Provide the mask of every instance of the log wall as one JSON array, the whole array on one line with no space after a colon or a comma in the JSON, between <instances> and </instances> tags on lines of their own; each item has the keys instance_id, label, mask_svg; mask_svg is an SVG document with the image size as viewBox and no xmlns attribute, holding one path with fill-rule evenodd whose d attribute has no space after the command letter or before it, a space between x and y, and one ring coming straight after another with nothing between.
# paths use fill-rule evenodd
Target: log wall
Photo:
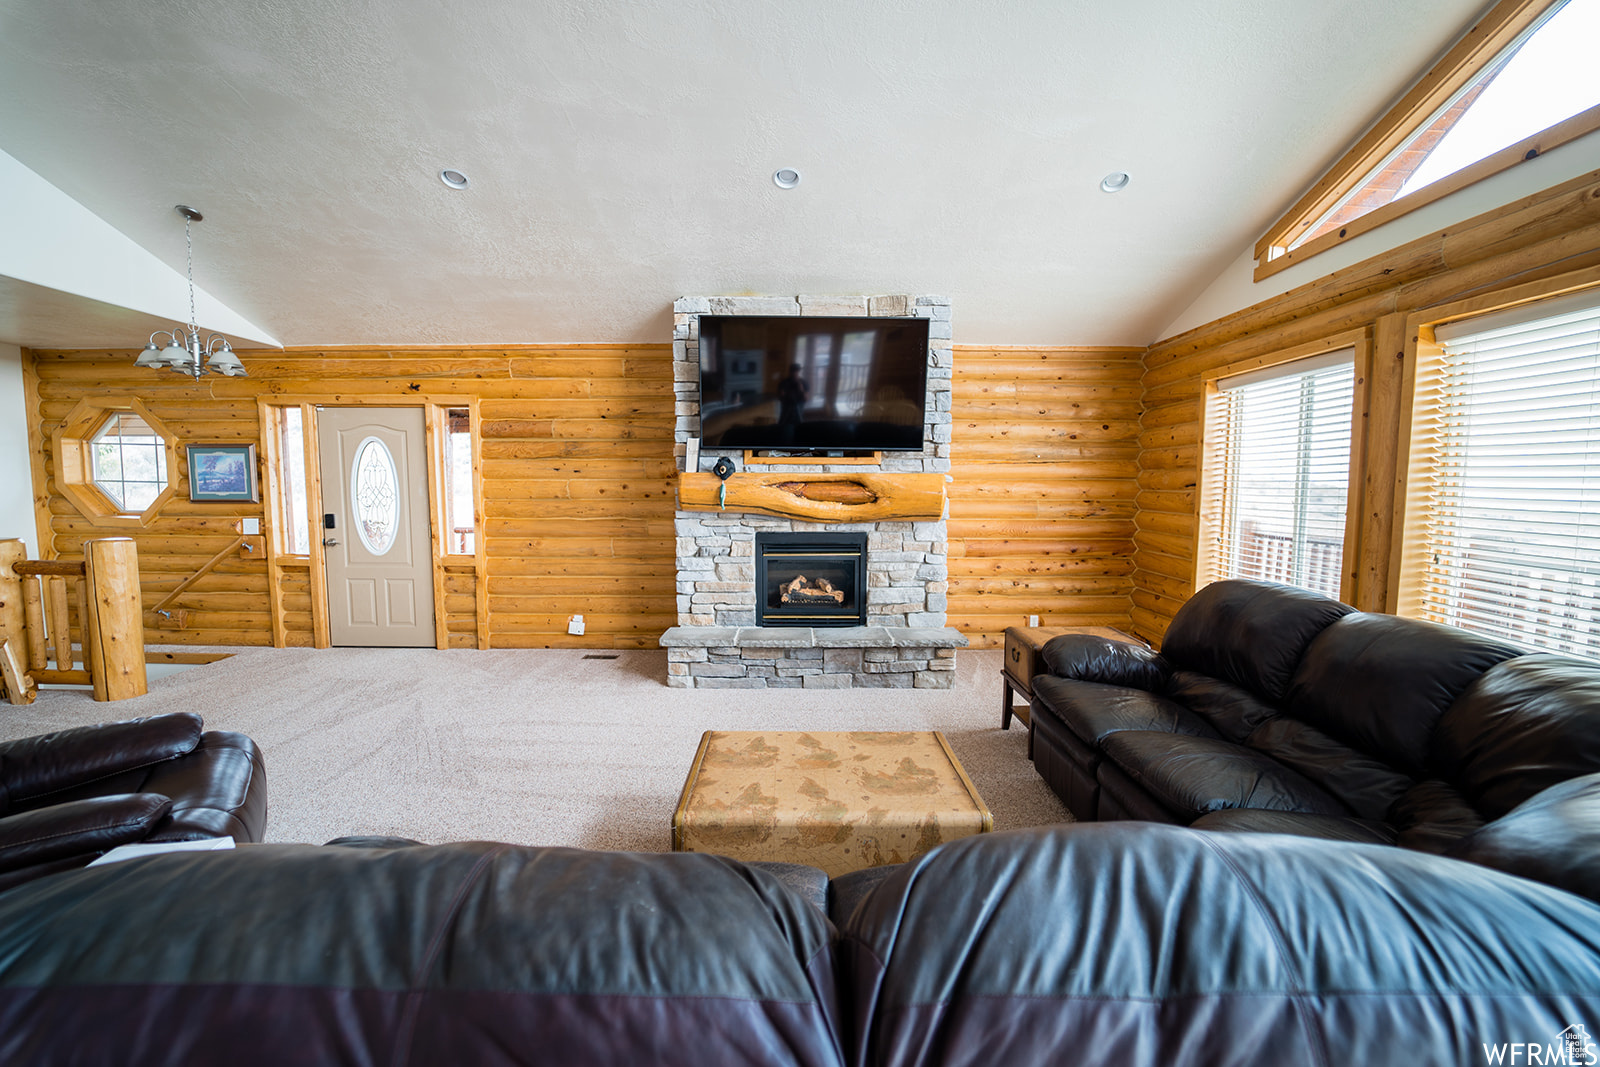
<instances>
[{"instance_id":1,"label":"log wall","mask_svg":"<svg viewBox=\"0 0 1600 1067\"><path fill-rule=\"evenodd\" d=\"M967 635L973 647L999 647L1006 626L1027 625L1029 613L1040 615L1040 625L1129 626L1140 405L1140 348L992 348L957 346L954 352L952 482L949 488L949 624Z\"/></svg>"},{"instance_id":2,"label":"log wall","mask_svg":"<svg viewBox=\"0 0 1600 1067\"><path fill-rule=\"evenodd\" d=\"M1428 311L1474 298L1491 307L1497 295L1565 284L1562 280L1600 264L1600 172L1594 172L1407 244L1256 305L1152 346L1145 355L1131 615L1135 633L1158 642L1176 610L1193 591L1196 493L1200 461L1199 426L1203 376L1217 368L1356 331L1366 332L1373 354L1367 409L1357 414L1366 465L1356 517L1356 559L1345 564L1354 574L1353 604L1366 611L1390 610L1397 495L1403 490L1404 472L1396 468L1405 429L1406 376L1414 362L1418 324L1428 319Z\"/></svg>"},{"instance_id":3,"label":"log wall","mask_svg":"<svg viewBox=\"0 0 1600 1067\"><path fill-rule=\"evenodd\" d=\"M596 345L497 349L352 349L245 352L249 378L194 380L132 367L133 351L34 351L24 359L36 418L31 429L43 555L79 556L85 539L108 533L81 515L55 486L50 433L83 397L136 396L186 443L261 443L257 400L276 396L313 397L330 404L399 404L419 394L477 398L480 404L486 585L479 586L471 557L445 567L443 608L450 647L478 647L480 618L487 614L490 647L651 647L676 618L674 579L671 349L665 345ZM177 494L144 529L118 529L138 540L144 601L153 605L237 536L236 520L253 516L272 523L262 504L188 503L187 473L179 462ZM265 559L229 559L199 581L177 604L189 614L184 629L147 630L151 642L252 645L273 643L269 573ZM285 644L312 644L312 586L308 567L281 567L279 583ZM566 634L567 616L584 613L588 632L581 638ZM487 588L487 605L477 603L477 589Z\"/></svg>"},{"instance_id":4,"label":"log wall","mask_svg":"<svg viewBox=\"0 0 1600 1067\"><path fill-rule=\"evenodd\" d=\"M454 557L444 567L441 603L449 647L654 647L660 633L675 623L672 349L667 344L544 346L484 349L298 349L244 353L248 378L194 380L132 367L135 351L32 351L24 359L41 549L46 558L79 556L85 539L124 533L137 539L144 603L153 606L237 537L240 518L274 521L264 504L190 503L181 447L176 493L146 527L107 529L86 519L56 485L50 434L85 397L138 397L184 444L255 443L264 465L258 401L292 397L334 404L396 404L425 395L476 399L480 414L484 582L470 557ZM954 481L950 486L949 617L979 647L996 645L1004 628L1039 613L1042 623L1128 625L1141 364L1137 349L983 348L955 349ZM234 554L202 578L173 605L185 613L183 628L149 628L150 643L272 645L275 597L282 644L312 646L314 577L305 562ZM567 635L567 617L585 614L586 635Z\"/></svg>"}]
</instances>

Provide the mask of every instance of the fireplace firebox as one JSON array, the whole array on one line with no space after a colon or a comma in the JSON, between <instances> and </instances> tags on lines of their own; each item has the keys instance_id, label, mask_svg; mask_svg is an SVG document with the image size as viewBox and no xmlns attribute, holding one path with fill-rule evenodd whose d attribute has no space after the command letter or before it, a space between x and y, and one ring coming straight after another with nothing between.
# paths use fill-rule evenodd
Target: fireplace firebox
<instances>
[{"instance_id":1,"label":"fireplace firebox","mask_svg":"<svg viewBox=\"0 0 1600 1067\"><path fill-rule=\"evenodd\" d=\"M866 621L866 535L846 533L756 533L755 538L756 623L762 626L863 626Z\"/></svg>"}]
</instances>

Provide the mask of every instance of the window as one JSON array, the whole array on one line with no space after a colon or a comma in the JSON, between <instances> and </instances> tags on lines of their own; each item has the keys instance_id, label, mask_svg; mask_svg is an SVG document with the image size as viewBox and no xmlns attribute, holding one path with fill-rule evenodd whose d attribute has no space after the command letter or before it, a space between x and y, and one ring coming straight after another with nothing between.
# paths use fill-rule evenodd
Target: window
<instances>
[{"instance_id":1,"label":"window","mask_svg":"<svg viewBox=\"0 0 1600 1067\"><path fill-rule=\"evenodd\" d=\"M1600 37L1600 0L1503 0L1299 202L1265 234L1256 247L1257 280L1321 250L1600 127L1600 65L1592 62L1593 42Z\"/></svg>"},{"instance_id":2,"label":"window","mask_svg":"<svg viewBox=\"0 0 1600 1067\"><path fill-rule=\"evenodd\" d=\"M1196 585L1226 578L1246 578L1290 584L1335 597L1341 597L1354 396L1354 350L1342 350L1217 379L1207 402L1201 520L1202 539Z\"/></svg>"},{"instance_id":3,"label":"window","mask_svg":"<svg viewBox=\"0 0 1600 1067\"><path fill-rule=\"evenodd\" d=\"M311 549L303 415L302 410L297 406L278 409L276 413L278 502L278 526L284 531L281 552L291 555L309 555Z\"/></svg>"},{"instance_id":4,"label":"window","mask_svg":"<svg viewBox=\"0 0 1600 1067\"><path fill-rule=\"evenodd\" d=\"M1419 356L1411 498L1408 502L1408 575L1398 604L1400 612L1484 633L1524 647L1600 658L1600 293L1592 291L1441 326L1434 331L1435 349Z\"/></svg>"},{"instance_id":5,"label":"window","mask_svg":"<svg viewBox=\"0 0 1600 1067\"><path fill-rule=\"evenodd\" d=\"M449 533L445 551L454 554L474 555L476 548L476 530L470 413L467 409L451 408L446 411L446 425L444 465L445 477L445 503Z\"/></svg>"},{"instance_id":6,"label":"window","mask_svg":"<svg viewBox=\"0 0 1600 1067\"><path fill-rule=\"evenodd\" d=\"M60 491L94 525L113 527L139 527L148 524L174 494L177 438L136 398L87 398L76 404L52 435L53 470Z\"/></svg>"},{"instance_id":7,"label":"window","mask_svg":"<svg viewBox=\"0 0 1600 1067\"><path fill-rule=\"evenodd\" d=\"M90 455L91 471L94 484L125 514L139 513L150 506L168 484L164 441L140 416L132 412L119 412L111 415L92 439Z\"/></svg>"}]
</instances>

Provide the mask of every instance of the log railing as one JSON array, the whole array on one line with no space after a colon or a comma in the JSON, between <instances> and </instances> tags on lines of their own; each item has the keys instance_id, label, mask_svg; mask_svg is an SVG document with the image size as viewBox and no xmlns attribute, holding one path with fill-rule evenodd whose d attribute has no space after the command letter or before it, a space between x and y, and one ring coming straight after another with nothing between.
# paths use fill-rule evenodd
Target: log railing
<instances>
[{"instance_id":1,"label":"log railing","mask_svg":"<svg viewBox=\"0 0 1600 1067\"><path fill-rule=\"evenodd\" d=\"M96 701L120 700L147 693L142 612L136 545L131 538L107 538L86 541L84 560L31 561L20 539L0 540L0 669L11 704L32 703L40 683L92 685ZM80 636L80 646L73 646L74 627Z\"/></svg>"}]
</instances>

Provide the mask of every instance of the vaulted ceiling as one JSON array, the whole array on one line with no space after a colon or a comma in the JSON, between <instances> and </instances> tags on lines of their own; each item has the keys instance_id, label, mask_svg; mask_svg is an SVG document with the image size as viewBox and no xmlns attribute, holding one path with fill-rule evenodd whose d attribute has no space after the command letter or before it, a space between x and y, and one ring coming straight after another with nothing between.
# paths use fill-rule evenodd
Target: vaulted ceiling
<instances>
[{"instance_id":1,"label":"vaulted ceiling","mask_svg":"<svg viewBox=\"0 0 1600 1067\"><path fill-rule=\"evenodd\" d=\"M682 294L936 292L952 297L958 343L1147 344L1483 11L1483 0L1119 0L790 0L478 0L456 5L394 0L0 0L0 149L181 274L185 255L180 202L206 213L194 232L196 280L227 307L286 345L665 341L673 298ZM0 340L30 345L137 346L151 327L85 297L0 279ZM1132 175L1124 192L1103 194L1099 180L1113 170ZM800 171L799 187L780 190L771 177L780 166ZM462 192L440 182L445 166L471 178Z\"/></svg>"}]
</instances>

